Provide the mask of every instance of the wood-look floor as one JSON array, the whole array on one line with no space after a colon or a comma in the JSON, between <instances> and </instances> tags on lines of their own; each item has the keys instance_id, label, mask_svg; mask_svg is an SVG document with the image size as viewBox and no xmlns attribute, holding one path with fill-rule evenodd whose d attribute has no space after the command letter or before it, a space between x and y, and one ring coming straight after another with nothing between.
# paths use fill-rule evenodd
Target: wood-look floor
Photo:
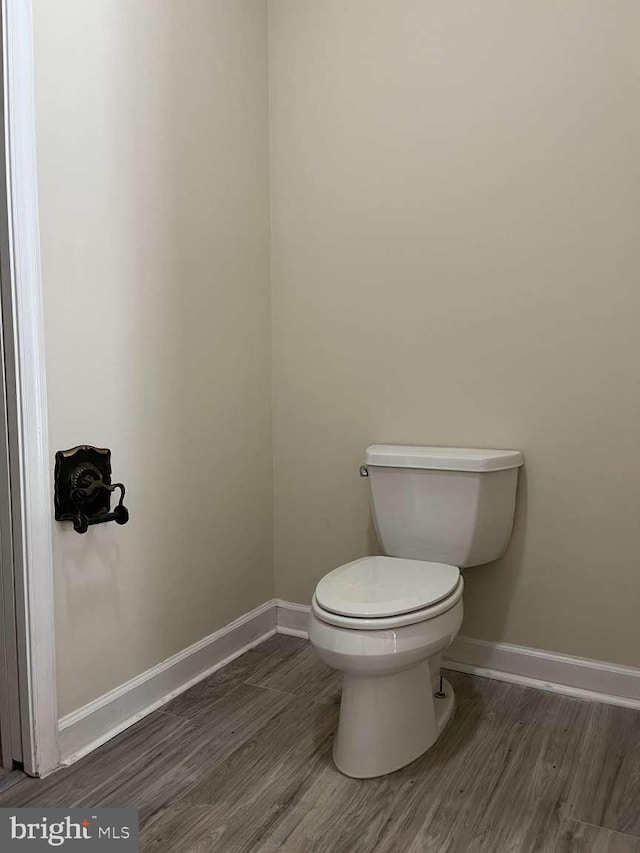
<instances>
[{"instance_id":1,"label":"wood-look floor","mask_svg":"<svg viewBox=\"0 0 640 853\"><path fill-rule=\"evenodd\" d=\"M368 781L345 778L332 766L331 751L339 706L339 676L317 660L307 641L277 635L152 714L80 762L43 780L25 779L0 795L0 806L126 806L140 809L141 851L248 853L311 851L318 853L441 853L508 853L512 851L568 853L640 853L640 712L584 702L523 687L449 672L457 697L457 713L438 743L424 756L399 772Z\"/></svg>"}]
</instances>

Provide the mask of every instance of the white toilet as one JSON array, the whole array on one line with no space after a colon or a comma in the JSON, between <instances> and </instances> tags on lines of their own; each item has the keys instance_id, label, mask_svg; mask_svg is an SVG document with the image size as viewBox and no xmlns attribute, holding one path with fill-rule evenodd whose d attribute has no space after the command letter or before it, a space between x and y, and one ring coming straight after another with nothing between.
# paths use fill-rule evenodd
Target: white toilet
<instances>
[{"instance_id":1,"label":"white toilet","mask_svg":"<svg viewBox=\"0 0 640 853\"><path fill-rule=\"evenodd\" d=\"M519 451L379 445L368 448L361 474L368 477L375 526L386 557L365 557L333 570L319 581L313 598L309 627L310 641L321 659L344 673L339 724L333 751L336 767L346 775L362 779L396 771L422 754L434 743L454 711L454 693L449 683L440 677L441 653L452 643L461 626L463 581L459 569L493 561L506 550L512 531L518 469L524 462Z\"/></svg>"}]
</instances>

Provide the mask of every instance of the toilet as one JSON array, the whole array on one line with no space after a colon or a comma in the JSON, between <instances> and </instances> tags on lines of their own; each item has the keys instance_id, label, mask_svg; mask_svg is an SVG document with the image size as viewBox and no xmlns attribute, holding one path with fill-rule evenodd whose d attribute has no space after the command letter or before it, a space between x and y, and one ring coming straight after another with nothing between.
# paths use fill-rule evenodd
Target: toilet
<instances>
[{"instance_id":1,"label":"toilet","mask_svg":"<svg viewBox=\"0 0 640 853\"><path fill-rule=\"evenodd\" d=\"M460 569L491 562L503 554L510 540L515 508L518 470L524 461L520 451L378 445L368 447L361 475L368 478L373 519L378 537L386 556L364 557L334 569L320 580L313 596L309 625L309 639L321 659L344 674L339 721L333 749L334 763L343 774L356 778L370 778L390 773L413 761L433 745L454 712L454 694L451 685L439 675L442 653L456 638L462 621L464 584Z\"/></svg>"}]
</instances>

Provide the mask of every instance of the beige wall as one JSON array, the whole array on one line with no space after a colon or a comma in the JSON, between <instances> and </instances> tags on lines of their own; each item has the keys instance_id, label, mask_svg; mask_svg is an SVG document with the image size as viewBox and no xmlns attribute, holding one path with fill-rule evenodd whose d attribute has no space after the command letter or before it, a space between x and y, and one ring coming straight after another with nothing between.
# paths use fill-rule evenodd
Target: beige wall
<instances>
[{"instance_id":1,"label":"beige wall","mask_svg":"<svg viewBox=\"0 0 640 853\"><path fill-rule=\"evenodd\" d=\"M526 453L526 476L522 478L516 532L505 560L467 572L465 634L635 665L640 664L638 633L640 497L640 216L640 52L637 45L640 6L636 1L456 0L272 0L270 24L273 339L276 526L276 592L283 598L308 603L317 579L332 567L377 548L369 520L366 483L356 475L369 442L438 444L520 448Z\"/></svg>"},{"instance_id":2,"label":"beige wall","mask_svg":"<svg viewBox=\"0 0 640 853\"><path fill-rule=\"evenodd\" d=\"M640 58L635 42L640 16L636 0L567 2L376 0L270 0L270 56L267 60L267 6L260 0L35 0L36 95L51 450L86 442L112 447L115 477L126 481L132 520L127 527L103 526L80 538L65 524L54 529L60 712L67 713L220 627L273 595L269 284L269 159L267 83L270 79L273 415L275 467L276 593L306 603L318 578L337 564L378 549L369 518L366 483L356 473L370 442L435 443L522 448L526 455L514 540L505 560L467 573L465 634L638 665L637 604L640 591L637 539L640 486L639 232Z\"/></svg>"},{"instance_id":3,"label":"beige wall","mask_svg":"<svg viewBox=\"0 0 640 853\"><path fill-rule=\"evenodd\" d=\"M267 29L265 3L248 0L35 0L36 101L51 451L87 442L112 448L114 476L126 483L132 521L125 528L107 524L79 537L68 524L55 526L56 617L60 713L65 714L208 634L272 596L272 505L269 364Z\"/></svg>"}]
</instances>

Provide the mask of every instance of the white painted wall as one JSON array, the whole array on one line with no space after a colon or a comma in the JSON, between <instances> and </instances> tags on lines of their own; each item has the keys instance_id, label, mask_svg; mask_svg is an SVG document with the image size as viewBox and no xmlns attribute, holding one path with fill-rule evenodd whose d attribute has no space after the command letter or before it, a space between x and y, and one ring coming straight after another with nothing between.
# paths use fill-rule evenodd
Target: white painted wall
<instances>
[{"instance_id":1,"label":"white painted wall","mask_svg":"<svg viewBox=\"0 0 640 853\"><path fill-rule=\"evenodd\" d=\"M275 480L276 594L307 603L319 577L338 564L378 549L369 518L366 483L356 475L369 442L434 443L521 448L527 456L514 537L505 560L467 572L465 635L638 665L637 636L640 376L637 348L639 234L640 54L636 48L640 9L634 0L568 2L491 0L270 0L267 57L267 4L261 0L35 0L38 135L51 449L88 442L113 448L114 475L127 483L131 524L92 529L84 538L57 524L55 544L60 713L67 713L217 629L273 595L270 352L272 357ZM269 165L271 170L272 349L269 306Z\"/></svg>"},{"instance_id":2,"label":"white painted wall","mask_svg":"<svg viewBox=\"0 0 640 853\"><path fill-rule=\"evenodd\" d=\"M276 591L282 598L308 603L316 581L332 567L378 549L369 519L366 482L357 476L368 443L441 444L517 448L527 455L515 534L508 556L494 565L466 572L464 635L639 665L640 368L637 327L640 316L640 110L640 5L634 1L509 0L270 0L274 438L275 442Z\"/></svg>"},{"instance_id":3,"label":"white painted wall","mask_svg":"<svg viewBox=\"0 0 640 853\"><path fill-rule=\"evenodd\" d=\"M267 55L266 3L249 0L56 0L35 0L36 100L51 451L85 443L111 447L115 478L124 480L132 519L128 526L104 525L78 537L69 524L55 524L56 622L60 714L67 713L203 637L272 596L272 476L269 371L269 277Z\"/></svg>"}]
</instances>

